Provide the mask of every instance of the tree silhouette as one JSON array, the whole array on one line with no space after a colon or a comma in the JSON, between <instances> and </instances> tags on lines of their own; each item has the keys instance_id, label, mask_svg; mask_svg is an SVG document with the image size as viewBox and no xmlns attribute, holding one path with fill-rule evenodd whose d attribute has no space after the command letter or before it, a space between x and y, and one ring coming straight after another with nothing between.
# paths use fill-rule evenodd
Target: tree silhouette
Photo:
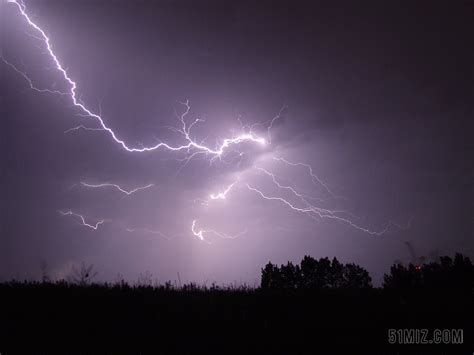
<instances>
[{"instance_id":1,"label":"tree silhouette","mask_svg":"<svg viewBox=\"0 0 474 355\"><path fill-rule=\"evenodd\" d=\"M368 272L363 268L355 264L342 264L334 257L331 261L328 257L317 260L309 256L304 256L300 264L295 266L290 262L280 267L269 262L262 270L261 288L296 289L329 289L350 288L359 289L371 287L371 279Z\"/></svg>"},{"instance_id":2,"label":"tree silhouette","mask_svg":"<svg viewBox=\"0 0 474 355\"><path fill-rule=\"evenodd\" d=\"M343 276L344 280L343 287L347 288L351 288L366 289L372 287L371 282L371 278L368 271L356 264L351 263L345 265L343 271Z\"/></svg>"},{"instance_id":3,"label":"tree silhouette","mask_svg":"<svg viewBox=\"0 0 474 355\"><path fill-rule=\"evenodd\" d=\"M309 256L304 256L300 264L301 266L301 272L302 288L318 288L321 284L321 280L319 280L317 269L318 269L318 262L313 258Z\"/></svg>"},{"instance_id":4,"label":"tree silhouette","mask_svg":"<svg viewBox=\"0 0 474 355\"><path fill-rule=\"evenodd\" d=\"M262 269L261 274L262 274L261 279L261 287L264 288L279 288L280 272L278 266L274 265L270 262Z\"/></svg>"},{"instance_id":5,"label":"tree silhouette","mask_svg":"<svg viewBox=\"0 0 474 355\"><path fill-rule=\"evenodd\" d=\"M97 276L97 272L93 271L93 265L86 266L84 262L82 262L81 265L80 269L77 269L73 264L72 269L72 273L67 278L69 282L77 284L83 286L90 284L91 281Z\"/></svg>"},{"instance_id":6,"label":"tree silhouette","mask_svg":"<svg viewBox=\"0 0 474 355\"><path fill-rule=\"evenodd\" d=\"M390 270L390 274L384 276L383 288L388 289L397 289L399 290L427 288L452 289L468 291L472 290L474 286L474 266L469 258L457 253L453 259L447 256L440 257L438 262L433 262L421 265L417 265L409 264L407 267L400 264L393 265Z\"/></svg>"},{"instance_id":7,"label":"tree silhouette","mask_svg":"<svg viewBox=\"0 0 474 355\"><path fill-rule=\"evenodd\" d=\"M282 265L280 269L280 277L281 287L286 288L291 288L293 289L298 287L301 283L301 273L299 265L295 266L290 262L289 261L286 265Z\"/></svg>"}]
</instances>

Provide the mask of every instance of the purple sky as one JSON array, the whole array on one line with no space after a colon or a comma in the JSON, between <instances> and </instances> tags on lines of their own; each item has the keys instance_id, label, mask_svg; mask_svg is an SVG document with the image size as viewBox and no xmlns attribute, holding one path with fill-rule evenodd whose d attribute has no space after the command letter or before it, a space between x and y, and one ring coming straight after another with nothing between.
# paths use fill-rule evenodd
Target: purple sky
<instances>
[{"instance_id":1,"label":"purple sky","mask_svg":"<svg viewBox=\"0 0 474 355\"><path fill-rule=\"evenodd\" d=\"M199 150L175 152L162 148L142 153L125 151L106 131L67 130L81 125L97 129L97 121L73 105L70 97L30 91L27 80L7 64L1 63L1 182L0 279L40 277L40 261L47 261L52 278L62 278L80 261L94 264L101 280L113 280L119 272L132 282L147 270L159 281L176 280L178 271L183 281L230 283L258 283L260 269L266 262L299 262L304 255L335 257L367 267L377 282L395 260L412 261L405 242L410 241L419 255L460 251L473 257L472 224L473 173L472 158L473 73L472 5L460 2L448 9L431 3L379 4L262 1L257 5L252 1L48 1L26 2L26 14L49 36L54 53L77 86L77 97L92 111L101 115L106 125L130 147L147 147L163 142L175 147L187 142L168 126L182 128L173 110L181 114L185 107L178 102L188 100L192 111L184 118L189 125L197 118L206 119L191 129L191 139L213 149L225 139L243 134L242 125L260 124L249 135L267 140L265 145L250 141L229 146L220 159L199 155L184 166L182 159ZM15 4L0 2L1 56L29 77L37 88L64 91L71 89L55 66L38 32L28 25ZM299 208L309 208L288 189L279 189L260 167L276 175L279 183L305 195L312 208L322 208L345 221L292 210L282 200L266 200L246 185L256 188L267 196L283 198ZM273 157L309 164L334 197L320 184L313 182L305 167L287 165ZM112 183L128 190L153 184L128 196L113 187L91 188L80 184ZM90 225L105 220L96 230L82 225L77 215L62 215L59 211L81 214ZM356 227L381 232L391 222L409 229L390 226L384 235L372 235ZM235 181L225 198L208 201L210 194L222 192ZM215 230L204 234L203 242L191 230L193 219L197 230ZM286 108L267 133L268 123L286 104Z\"/></svg>"}]
</instances>

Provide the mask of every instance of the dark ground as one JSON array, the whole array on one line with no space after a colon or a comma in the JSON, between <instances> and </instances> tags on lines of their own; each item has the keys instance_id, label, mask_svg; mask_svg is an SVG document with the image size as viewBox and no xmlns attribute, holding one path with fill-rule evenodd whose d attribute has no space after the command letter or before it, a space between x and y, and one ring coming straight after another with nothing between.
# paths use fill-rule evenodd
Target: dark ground
<instances>
[{"instance_id":1,"label":"dark ground","mask_svg":"<svg viewBox=\"0 0 474 355\"><path fill-rule=\"evenodd\" d=\"M285 290L197 288L189 285L180 290L170 287L131 287L125 284L80 286L63 283L11 283L0 284L0 354L27 353L98 353L103 354L136 353L222 353L292 354L305 353L343 353L416 354L473 354L473 295L446 289L399 292L379 289L357 290ZM464 345L390 345L388 339L388 328L464 329Z\"/></svg>"}]
</instances>

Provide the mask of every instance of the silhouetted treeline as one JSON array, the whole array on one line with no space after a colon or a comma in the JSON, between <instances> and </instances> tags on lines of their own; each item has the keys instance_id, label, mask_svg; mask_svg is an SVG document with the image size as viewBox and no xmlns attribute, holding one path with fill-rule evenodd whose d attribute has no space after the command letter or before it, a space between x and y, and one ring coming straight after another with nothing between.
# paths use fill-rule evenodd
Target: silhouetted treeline
<instances>
[{"instance_id":1,"label":"silhouetted treeline","mask_svg":"<svg viewBox=\"0 0 474 355\"><path fill-rule=\"evenodd\" d=\"M261 289L365 289L372 288L372 280L367 270L360 266L352 263L343 264L335 258L331 260L327 257L317 260L310 256L304 256L300 264L295 266L292 262L278 266L269 262L261 271ZM383 289L404 291L411 289L449 289L456 292L461 291L469 292L474 290L474 266L470 258L457 253L454 258L447 256L440 257L438 262L432 262L424 264L412 264L404 265L398 262L392 266L389 274L384 274Z\"/></svg>"},{"instance_id":2,"label":"silhouetted treeline","mask_svg":"<svg viewBox=\"0 0 474 355\"><path fill-rule=\"evenodd\" d=\"M372 288L370 276L364 268L354 264L343 264L336 259L304 257L299 265L288 264L279 266L269 263L262 270L261 287L201 287L195 284L179 286L169 282L163 285L153 285L150 273L142 274L137 284L131 286L122 279L114 283L93 283L95 272L91 266L84 265L79 269L75 269L67 281L52 282L49 277L43 277L44 282L0 282L0 353L79 353L122 354L155 353L194 354L201 353L276 354L354 353L401 354L473 354L474 307L473 296L473 265L469 258L457 254L454 258L442 257L439 262L422 265L393 265L381 288ZM421 329L460 329L464 330L463 345L426 345L388 344L388 329Z\"/></svg>"},{"instance_id":3,"label":"silhouetted treeline","mask_svg":"<svg viewBox=\"0 0 474 355\"><path fill-rule=\"evenodd\" d=\"M261 289L323 289L327 288L332 289L366 289L372 287L372 281L367 270L353 263L347 264L342 264L334 257L331 262L328 257L317 260L309 256L305 256L299 265L294 265L290 262L279 267L270 262L262 269L261 282Z\"/></svg>"},{"instance_id":4,"label":"silhouetted treeline","mask_svg":"<svg viewBox=\"0 0 474 355\"><path fill-rule=\"evenodd\" d=\"M474 289L474 266L469 258L457 253L454 258L448 256L440 257L438 262L433 262L425 264L417 265L410 264L407 266L400 264L393 265L390 270L390 274L384 276L383 287L387 289L399 290L420 289L448 289L453 291L459 291L472 292Z\"/></svg>"}]
</instances>

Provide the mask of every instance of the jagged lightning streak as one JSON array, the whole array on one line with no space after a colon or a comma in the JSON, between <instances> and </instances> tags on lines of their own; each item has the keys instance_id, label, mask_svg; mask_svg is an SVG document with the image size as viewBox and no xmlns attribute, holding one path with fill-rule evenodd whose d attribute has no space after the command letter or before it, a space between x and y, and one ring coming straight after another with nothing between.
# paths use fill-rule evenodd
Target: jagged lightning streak
<instances>
[{"instance_id":1,"label":"jagged lightning streak","mask_svg":"<svg viewBox=\"0 0 474 355\"><path fill-rule=\"evenodd\" d=\"M237 182L236 180L235 182L231 183L224 191L216 194L210 194L210 196L209 196L211 200L226 199L227 195Z\"/></svg>"},{"instance_id":2,"label":"jagged lightning streak","mask_svg":"<svg viewBox=\"0 0 474 355\"><path fill-rule=\"evenodd\" d=\"M116 143L129 152L144 152L153 151L161 148L171 151L186 152L190 155L184 159L186 163L196 156L202 154L211 156L211 161L221 157L232 146L245 142L250 142L265 145L271 142L270 131L277 119L281 118L286 106L271 120L267 130L267 140L254 133L251 125L249 130L231 138L226 138L217 143L214 148L204 145L204 141L198 142L191 137L191 129L197 124L204 121L198 118L188 125L186 118L190 110L189 101L181 102L186 108L183 114L178 117L181 124L180 128L173 129L184 138L185 144L174 146L161 141L154 145L146 147L131 147L114 132L104 121L101 113L95 113L79 100L76 92L77 85L64 68L52 48L50 39L38 25L34 23L26 12L26 8L23 2L15 0L7 0L7 2L16 5L21 15L25 19L29 26L35 30L38 35L31 36L43 42L47 53L54 63L54 67L68 84L69 90L65 92L54 90L37 88L27 74L16 67L2 57L3 61L28 82L30 89L40 92L63 95L67 95L71 100L74 106L79 109L82 115L94 119L100 127L94 128L89 128L82 125L66 130L65 133L81 129L97 131L106 131ZM291 190L289 186L283 186L273 179L274 183L281 189L289 190L306 205L302 208L297 207L282 197L275 197L267 196L261 191L247 184L246 186L251 190L258 193L263 198L269 200L279 200L294 210L310 214L315 214L322 218L330 218L344 222L359 230L372 234L379 235L384 232L374 232L356 225L350 220L335 214L341 211L331 211L313 206L306 200L304 195L297 193L295 189ZM322 186L331 197L336 197L329 188L314 174L311 166L300 162L294 163L282 158L273 158L290 166L301 166L307 169L314 183ZM206 231L195 231L196 220L192 225L192 231L194 235L203 240L203 233L211 233L220 234L212 230ZM84 225L96 229L103 221L94 226L86 223L83 217L70 211L64 214L74 215L80 217ZM211 199L225 199L228 190L223 193L211 195ZM131 192L122 189L123 193Z\"/></svg>"},{"instance_id":3,"label":"jagged lightning streak","mask_svg":"<svg viewBox=\"0 0 474 355\"><path fill-rule=\"evenodd\" d=\"M212 193L210 194L208 199L204 199L198 198L191 200L195 203L200 203L201 205L208 206L212 199L213 200L225 200L227 197L227 195L233 188L237 183L239 181L240 177L235 181L233 182L229 185L221 192L216 193Z\"/></svg>"},{"instance_id":4,"label":"jagged lightning streak","mask_svg":"<svg viewBox=\"0 0 474 355\"><path fill-rule=\"evenodd\" d=\"M130 147L124 140L120 139L114 131L106 125L101 115L94 112L78 99L76 91L77 89L77 84L69 75L54 52L49 38L41 27L31 20L29 16L26 12L26 7L22 2L15 0L7 0L8 3L15 4L26 21L39 35L38 39L40 39L44 42L47 52L55 64L55 68L59 71L64 79L69 85L70 88L67 94L71 98L73 105L79 109L86 115L97 120L101 128L108 133L113 139L117 143L124 149L129 152L144 152L153 151L162 148L172 151L187 151L194 149L202 153L210 155L216 158L221 157L229 146L239 144L247 141L257 143L264 145L266 143L265 139L256 135L252 132L242 134L232 138L225 138L214 149L197 142L190 137L190 130L194 125L202 120L196 120L188 126L184 118L190 109L188 100L185 102L186 108L185 114L181 115L181 121L182 127L178 130L184 137L186 143L179 146L173 146L167 143L161 142L148 147ZM40 91L46 91L63 95L66 93L42 89L35 88L32 81L26 74L13 66L13 68L23 76L28 82L31 88ZM7 64L9 64L6 60L2 58Z\"/></svg>"},{"instance_id":5,"label":"jagged lightning streak","mask_svg":"<svg viewBox=\"0 0 474 355\"><path fill-rule=\"evenodd\" d=\"M312 196L298 192L297 193L296 188L293 184L293 186L283 186L280 182L276 181L279 179L283 180L283 179L263 168L258 166L253 166L254 169L263 173L268 176L270 176L274 184L278 186L278 188L291 191L294 195L298 197L303 203L307 205L312 205L306 200L316 200L320 202L324 202L326 200L325 199L318 197Z\"/></svg>"},{"instance_id":6,"label":"jagged lightning streak","mask_svg":"<svg viewBox=\"0 0 474 355\"><path fill-rule=\"evenodd\" d=\"M305 168L308 172L313 182L314 183L323 187L331 197L335 198L339 197L334 194L324 182L315 174L314 175L313 169L311 165L299 162L294 163L287 160L281 157L273 157L274 160L281 162L290 166L300 167L298 166L300 166Z\"/></svg>"},{"instance_id":7,"label":"jagged lightning streak","mask_svg":"<svg viewBox=\"0 0 474 355\"><path fill-rule=\"evenodd\" d=\"M347 223L347 224L356 229L362 231L371 235L375 235L380 236L387 232L391 223L388 224L383 230L379 231L373 231L355 224L351 221L347 219L337 216L333 214L323 214L319 212L312 208L308 207L301 208L294 205L290 202L282 197L278 197L265 195L262 191L247 184L246 183L246 187L251 191L255 192L263 198L262 199L279 201L283 203L295 211L305 213L307 214L312 213L316 213L319 217L324 218L332 219Z\"/></svg>"},{"instance_id":8,"label":"jagged lightning streak","mask_svg":"<svg viewBox=\"0 0 474 355\"><path fill-rule=\"evenodd\" d=\"M81 185L85 187L92 188L104 188L110 187L115 189L128 196L138 191L143 190L150 188L154 186L154 184L149 184L145 186L138 187L131 190L126 190L120 186L116 184L107 183L95 184L91 184L83 182L81 182Z\"/></svg>"},{"instance_id":9,"label":"jagged lightning streak","mask_svg":"<svg viewBox=\"0 0 474 355\"><path fill-rule=\"evenodd\" d=\"M13 69L16 73L23 77L27 82L29 86L29 89L40 93L46 93L60 95L68 95L68 93L66 92L62 92L58 90L42 89L35 87L33 82L25 72L21 70L16 66L2 57L3 62L8 66Z\"/></svg>"},{"instance_id":10,"label":"jagged lightning streak","mask_svg":"<svg viewBox=\"0 0 474 355\"><path fill-rule=\"evenodd\" d=\"M286 106L285 104L280 110L269 122L269 126L267 128L267 134L268 140L271 144L271 129L272 129L274 124L277 120L281 119L283 114L288 108L287 104Z\"/></svg>"},{"instance_id":11,"label":"jagged lightning streak","mask_svg":"<svg viewBox=\"0 0 474 355\"><path fill-rule=\"evenodd\" d=\"M209 243L211 243L203 236L206 234L212 234L224 239L235 239L242 235L247 233L247 229L246 229L242 232L238 234L233 236L224 234L211 229L206 229L202 230L202 229L197 230L196 227L197 220L193 220L192 222L191 229L192 234L202 241Z\"/></svg>"},{"instance_id":12,"label":"jagged lightning streak","mask_svg":"<svg viewBox=\"0 0 474 355\"><path fill-rule=\"evenodd\" d=\"M196 228L196 220L193 220L192 222L191 229L192 233L202 241L205 241L204 235L203 235L205 231L201 230L198 231L194 228Z\"/></svg>"},{"instance_id":13,"label":"jagged lightning streak","mask_svg":"<svg viewBox=\"0 0 474 355\"><path fill-rule=\"evenodd\" d=\"M73 216L79 218L81 222L81 225L85 226L94 230L97 230L99 226L105 222L105 220L100 220L95 224L96 225L87 223L84 217L85 216L80 215L80 214L69 211L63 212L65 211L59 211L59 213L63 216Z\"/></svg>"},{"instance_id":14,"label":"jagged lightning streak","mask_svg":"<svg viewBox=\"0 0 474 355\"><path fill-rule=\"evenodd\" d=\"M227 195L233 188L238 182L240 178L240 175L239 178L230 184L221 192L216 193L212 193L209 195L209 199L204 199L198 198L193 200L194 203L198 202L202 205L209 205L210 201L213 200L225 200L227 197Z\"/></svg>"},{"instance_id":15,"label":"jagged lightning streak","mask_svg":"<svg viewBox=\"0 0 474 355\"><path fill-rule=\"evenodd\" d=\"M264 173L271 178L274 185L279 189L288 191L303 203L304 207L299 207L283 197L279 196L269 196L262 191L248 184L245 185L249 190L254 192L264 199L274 201L279 201L294 211L306 214L313 218L318 217L322 219L332 219L346 224L360 231L373 235L380 236L386 233L392 224L390 221L385 228L379 231L374 231L363 227L355 223L351 220L340 215L341 214L347 214L347 211L339 211L331 210L315 206L309 203L305 196L297 192L293 187L284 185L280 183L275 175L267 170L256 166L256 169Z\"/></svg>"}]
</instances>

